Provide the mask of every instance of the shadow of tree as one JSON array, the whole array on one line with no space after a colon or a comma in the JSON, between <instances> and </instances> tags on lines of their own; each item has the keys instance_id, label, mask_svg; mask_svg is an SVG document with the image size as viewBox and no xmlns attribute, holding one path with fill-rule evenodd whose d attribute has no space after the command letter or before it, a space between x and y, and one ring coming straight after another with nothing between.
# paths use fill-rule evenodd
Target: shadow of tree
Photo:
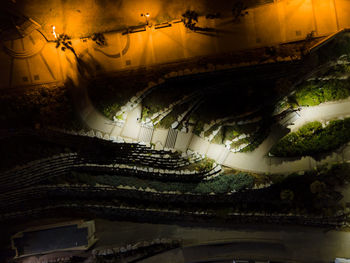
<instances>
[{"instance_id":1,"label":"shadow of tree","mask_svg":"<svg viewBox=\"0 0 350 263\"><path fill-rule=\"evenodd\" d=\"M101 63L99 63L88 51L85 53L89 56L86 56L83 54L77 57L77 67L79 72L82 77L95 77L97 73L103 70Z\"/></svg>"}]
</instances>

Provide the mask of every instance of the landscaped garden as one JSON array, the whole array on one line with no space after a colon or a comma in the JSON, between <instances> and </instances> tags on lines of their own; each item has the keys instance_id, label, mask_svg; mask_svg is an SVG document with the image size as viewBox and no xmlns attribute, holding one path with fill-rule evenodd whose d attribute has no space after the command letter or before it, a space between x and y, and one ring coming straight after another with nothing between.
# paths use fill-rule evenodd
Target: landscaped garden
<instances>
[{"instance_id":1,"label":"landscaped garden","mask_svg":"<svg viewBox=\"0 0 350 263\"><path fill-rule=\"evenodd\" d=\"M295 132L290 133L281 139L270 151L274 156L289 157L308 156L306 155L313 156L321 153L325 153L337 149L350 141L350 117L343 120L335 120L329 121L325 127L319 122L312 122L305 125Z\"/></svg>"}]
</instances>

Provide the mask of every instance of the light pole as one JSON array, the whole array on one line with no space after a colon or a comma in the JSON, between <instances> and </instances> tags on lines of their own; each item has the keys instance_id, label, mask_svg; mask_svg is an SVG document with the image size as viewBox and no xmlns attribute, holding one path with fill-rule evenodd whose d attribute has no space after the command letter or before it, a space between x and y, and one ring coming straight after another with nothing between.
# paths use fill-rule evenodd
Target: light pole
<instances>
[{"instance_id":1,"label":"light pole","mask_svg":"<svg viewBox=\"0 0 350 263\"><path fill-rule=\"evenodd\" d=\"M141 13L141 17L144 16L146 20L146 25L149 25L149 23L148 19L150 15L151 14L147 13L145 14Z\"/></svg>"}]
</instances>

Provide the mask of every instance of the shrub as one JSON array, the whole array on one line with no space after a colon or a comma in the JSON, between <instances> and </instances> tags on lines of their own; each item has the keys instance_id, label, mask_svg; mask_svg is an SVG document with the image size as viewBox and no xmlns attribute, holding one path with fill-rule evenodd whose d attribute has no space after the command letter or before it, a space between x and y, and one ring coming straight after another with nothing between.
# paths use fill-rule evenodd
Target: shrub
<instances>
[{"instance_id":1,"label":"shrub","mask_svg":"<svg viewBox=\"0 0 350 263\"><path fill-rule=\"evenodd\" d=\"M309 82L301 86L296 92L294 96L295 99L300 106L314 106L324 102L340 100L349 97L350 93L349 91L350 85L348 80L329 80L325 81L317 81Z\"/></svg>"},{"instance_id":2,"label":"shrub","mask_svg":"<svg viewBox=\"0 0 350 263\"><path fill-rule=\"evenodd\" d=\"M183 193L189 192L197 194L209 194L211 193L222 194L234 191L239 191L250 188L254 185L254 177L245 173L222 175L208 181L203 181L197 184L195 183L169 182L164 182L153 180L148 180L131 177L104 175L98 175L96 176L88 174L75 172L71 172L71 174L63 177L64 180L69 183L77 183L93 185L97 184L117 186L121 185L126 186L133 186L137 189L141 188L142 189L150 188L159 191L179 191ZM62 183L62 178L51 178L49 183L57 183L57 180Z\"/></svg>"},{"instance_id":3,"label":"shrub","mask_svg":"<svg viewBox=\"0 0 350 263\"><path fill-rule=\"evenodd\" d=\"M305 125L296 132L291 133L282 138L270 151L274 156L293 157L298 156L313 155L337 149L344 144L350 141L350 133L348 132L350 128L350 118L343 120L332 120L327 127L322 128L322 124L318 122L312 122Z\"/></svg>"},{"instance_id":4,"label":"shrub","mask_svg":"<svg viewBox=\"0 0 350 263\"><path fill-rule=\"evenodd\" d=\"M282 200L293 201L294 197L294 192L292 190L286 189L287 190L282 190L280 194L281 201Z\"/></svg>"}]
</instances>

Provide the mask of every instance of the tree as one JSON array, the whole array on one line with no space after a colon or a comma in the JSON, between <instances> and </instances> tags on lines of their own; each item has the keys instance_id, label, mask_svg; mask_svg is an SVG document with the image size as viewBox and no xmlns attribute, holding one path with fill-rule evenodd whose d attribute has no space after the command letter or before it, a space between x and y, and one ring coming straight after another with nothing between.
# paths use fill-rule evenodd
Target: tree
<instances>
[{"instance_id":1,"label":"tree","mask_svg":"<svg viewBox=\"0 0 350 263\"><path fill-rule=\"evenodd\" d=\"M312 42L315 37L315 31L311 31L311 32L307 34L304 40L304 42L300 49L301 55L301 56L305 56L306 55L308 50L307 49L307 48Z\"/></svg>"},{"instance_id":2,"label":"tree","mask_svg":"<svg viewBox=\"0 0 350 263\"><path fill-rule=\"evenodd\" d=\"M61 50L64 51L67 49L68 49L73 53L77 60L78 60L78 57L73 47L72 46L71 37L65 34L60 34L57 39L56 42L56 48L59 48L61 45Z\"/></svg>"},{"instance_id":3,"label":"tree","mask_svg":"<svg viewBox=\"0 0 350 263\"><path fill-rule=\"evenodd\" d=\"M248 11L246 11L247 7L242 0L239 0L239 1L235 3L232 9L232 14L234 18L234 22L239 21L240 17L243 17L248 14Z\"/></svg>"},{"instance_id":4,"label":"tree","mask_svg":"<svg viewBox=\"0 0 350 263\"><path fill-rule=\"evenodd\" d=\"M288 189L284 190L282 190L280 194L280 196L281 200L290 201L290 202L294 200L294 192L292 190Z\"/></svg>"},{"instance_id":5,"label":"tree","mask_svg":"<svg viewBox=\"0 0 350 263\"><path fill-rule=\"evenodd\" d=\"M323 182L319 182L321 181L318 180L314 181L314 182L310 184L310 189L311 193L318 195L316 196L321 196L325 194L327 189L326 188L326 184Z\"/></svg>"},{"instance_id":6,"label":"tree","mask_svg":"<svg viewBox=\"0 0 350 263\"><path fill-rule=\"evenodd\" d=\"M104 34L100 33L94 33L92 36L92 40L96 42L97 45L102 46L106 46L107 44Z\"/></svg>"},{"instance_id":7,"label":"tree","mask_svg":"<svg viewBox=\"0 0 350 263\"><path fill-rule=\"evenodd\" d=\"M198 21L198 15L195 11L191 10L187 10L183 15L182 13L183 19L183 21L186 27L192 30L196 29L195 28L195 26Z\"/></svg>"}]
</instances>

